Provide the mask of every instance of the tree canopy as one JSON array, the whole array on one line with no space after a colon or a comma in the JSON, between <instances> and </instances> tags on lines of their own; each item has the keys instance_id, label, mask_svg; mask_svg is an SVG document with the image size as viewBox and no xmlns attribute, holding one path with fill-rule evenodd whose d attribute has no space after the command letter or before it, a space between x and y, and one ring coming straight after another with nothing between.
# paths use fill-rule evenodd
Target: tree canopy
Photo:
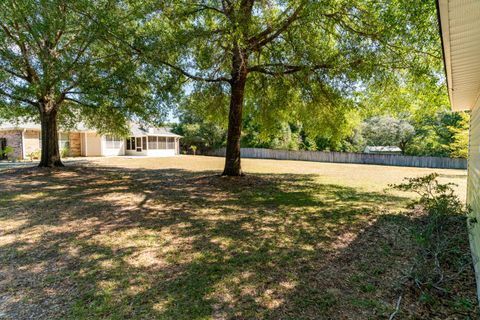
<instances>
[{"instance_id":1,"label":"tree canopy","mask_svg":"<svg viewBox=\"0 0 480 320\"><path fill-rule=\"evenodd\" d=\"M154 120L162 117L165 95L162 85L168 86L166 78L161 81L152 81L158 73L158 69L154 70L143 64L134 56L119 49L130 36L125 30L136 23L135 16L130 16L131 8L116 1L107 0L103 1L87 0L70 1L52 0L5 0L0 3L0 116L5 118L31 117L42 121L42 154L40 166L56 166L61 165L58 147L57 124L58 119L65 125L73 125L81 121L104 132L123 134L127 132L127 120L133 117ZM117 39L121 35L122 41Z\"/></svg>"},{"instance_id":2,"label":"tree canopy","mask_svg":"<svg viewBox=\"0 0 480 320\"><path fill-rule=\"evenodd\" d=\"M158 52L158 64L167 65L195 83L189 85L190 93L205 97L216 96L219 102L207 105L212 114L228 114L227 156L224 175L241 175L240 156L240 141L244 114L253 114L264 130L274 127L276 122L301 120L306 132L332 131L332 136L349 125L349 114L358 104L357 93L370 86L387 81L399 83L403 77L397 77L398 71L408 72L414 77L436 77L441 64L434 3L430 1L415 2L358 0L352 1L314 1L304 0L274 1L234 0L212 1L178 1L167 4L150 15L146 24L147 51ZM179 54L163 56L161 43L169 43Z\"/></svg>"},{"instance_id":3,"label":"tree canopy","mask_svg":"<svg viewBox=\"0 0 480 320\"><path fill-rule=\"evenodd\" d=\"M415 128L409 123L408 119L400 118L401 119L396 119L390 116L385 116L381 117L373 117L364 121L362 125L362 134L368 145L377 146L398 146L404 154L415 133Z\"/></svg>"},{"instance_id":4,"label":"tree canopy","mask_svg":"<svg viewBox=\"0 0 480 320\"><path fill-rule=\"evenodd\" d=\"M42 165L61 165L57 143L57 119L66 124L83 121L106 132L126 133L128 119L161 120L167 102L182 96L178 88L182 85L186 96L182 108L205 123L214 123L227 129L225 175L241 175L240 149L243 124L260 130L254 140L277 139L276 145L304 143L304 148L329 144L334 149L339 149L366 115L366 109L382 110L387 107L418 103L417 95L426 95L421 100L430 103L436 99L432 88L441 88L441 54L434 3L430 1L368 0L276 0L268 1L250 0L144 1L82 0L71 2L56 0L5 0L0 5L0 115L4 117L30 116L40 118L42 125Z\"/></svg>"}]
</instances>

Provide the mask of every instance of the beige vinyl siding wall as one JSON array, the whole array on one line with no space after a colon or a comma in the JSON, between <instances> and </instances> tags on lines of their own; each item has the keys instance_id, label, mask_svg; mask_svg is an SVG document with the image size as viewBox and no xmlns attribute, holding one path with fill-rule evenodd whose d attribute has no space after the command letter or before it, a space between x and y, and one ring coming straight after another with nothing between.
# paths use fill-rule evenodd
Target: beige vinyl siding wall
<instances>
[{"instance_id":1,"label":"beige vinyl siding wall","mask_svg":"<svg viewBox=\"0 0 480 320\"><path fill-rule=\"evenodd\" d=\"M480 297L480 215L480 106L478 101L471 114L469 149L468 174L467 202L470 206L472 210L469 225L470 242L477 281L477 291Z\"/></svg>"},{"instance_id":2,"label":"beige vinyl siding wall","mask_svg":"<svg viewBox=\"0 0 480 320\"><path fill-rule=\"evenodd\" d=\"M99 135L95 133L87 133L86 136L86 148L87 156L102 156L102 137Z\"/></svg>"}]
</instances>

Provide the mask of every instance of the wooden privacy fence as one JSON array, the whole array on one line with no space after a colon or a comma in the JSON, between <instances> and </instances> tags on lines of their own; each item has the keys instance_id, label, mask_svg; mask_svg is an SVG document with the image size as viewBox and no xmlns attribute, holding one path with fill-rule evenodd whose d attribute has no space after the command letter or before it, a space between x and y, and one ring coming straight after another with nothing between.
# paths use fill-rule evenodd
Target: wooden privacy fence
<instances>
[{"instance_id":1,"label":"wooden privacy fence","mask_svg":"<svg viewBox=\"0 0 480 320\"><path fill-rule=\"evenodd\" d=\"M340 163L370 164L381 165L436 168L455 169L467 169L467 160L458 158L434 157L423 157L399 155L387 154L374 154L360 153L338 152L308 151L300 151L280 150L256 148L241 148L241 156L245 158L275 159L284 160L297 160L323 162ZM207 155L216 156L225 156L226 151L224 147L207 153Z\"/></svg>"}]
</instances>

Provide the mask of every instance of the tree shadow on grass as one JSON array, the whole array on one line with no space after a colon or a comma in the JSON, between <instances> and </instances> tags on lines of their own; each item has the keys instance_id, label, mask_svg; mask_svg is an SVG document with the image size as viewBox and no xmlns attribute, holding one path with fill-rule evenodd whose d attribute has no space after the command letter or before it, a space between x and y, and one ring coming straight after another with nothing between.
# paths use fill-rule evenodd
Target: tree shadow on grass
<instances>
[{"instance_id":1,"label":"tree shadow on grass","mask_svg":"<svg viewBox=\"0 0 480 320\"><path fill-rule=\"evenodd\" d=\"M408 227L415 221L410 217L395 212L404 199L390 194L367 192L337 185L317 183L312 175L252 175L241 178L222 178L215 172L191 172L177 169L137 170L103 167L80 167L57 171L30 169L4 172L4 183L0 188L0 225L5 227L0 236L1 279L0 290L1 312L13 318L123 319L128 318L187 319L361 319L384 316L393 308L396 283L411 255L412 243L408 239Z\"/></svg>"}]
</instances>

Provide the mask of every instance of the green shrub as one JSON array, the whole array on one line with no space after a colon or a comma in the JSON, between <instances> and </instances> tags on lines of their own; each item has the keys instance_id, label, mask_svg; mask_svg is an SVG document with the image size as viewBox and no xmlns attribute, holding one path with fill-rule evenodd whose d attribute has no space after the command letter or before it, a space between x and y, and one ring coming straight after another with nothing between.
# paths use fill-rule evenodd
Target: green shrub
<instances>
[{"instance_id":1,"label":"green shrub","mask_svg":"<svg viewBox=\"0 0 480 320\"><path fill-rule=\"evenodd\" d=\"M196 155L197 146L195 145L191 145L190 147L191 151L192 149L193 155Z\"/></svg>"},{"instance_id":2,"label":"green shrub","mask_svg":"<svg viewBox=\"0 0 480 320\"><path fill-rule=\"evenodd\" d=\"M60 154L62 158L68 157L70 153L70 151L69 147L66 146L64 147L60 150Z\"/></svg>"},{"instance_id":3,"label":"green shrub","mask_svg":"<svg viewBox=\"0 0 480 320\"><path fill-rule=\"evenodd\" d=\"M3 149L0 149L0 154L2 157L6 157L7 159L11 159L10 154L14 152L14 150L11 146L7 146Z\"/></svg>"},{"instance_id":4,"label":"green shrub","mask_svg":"<svg viewBox=\"0 0 480 320\"><path fill-rule=\"evenodd\" d=\"M454 191L452 183L442 184L437 181L438 174L434 174L416 178L410 178L404 183L391 186L395 189L403 191L411 191L416 193L421 197L414 203L416 207L424 210L426 214L416 221L413 231L413 236L418 246L419 250L414 260L414 264L407 274L407 280L417 294L417 300L431 308L435 308L442 304L458 305L458 301L462 299L463 290L459 291L472 268L472 262L468 242L467 218L470 210L459 198Z\"/></svg>"}]
</instances>

